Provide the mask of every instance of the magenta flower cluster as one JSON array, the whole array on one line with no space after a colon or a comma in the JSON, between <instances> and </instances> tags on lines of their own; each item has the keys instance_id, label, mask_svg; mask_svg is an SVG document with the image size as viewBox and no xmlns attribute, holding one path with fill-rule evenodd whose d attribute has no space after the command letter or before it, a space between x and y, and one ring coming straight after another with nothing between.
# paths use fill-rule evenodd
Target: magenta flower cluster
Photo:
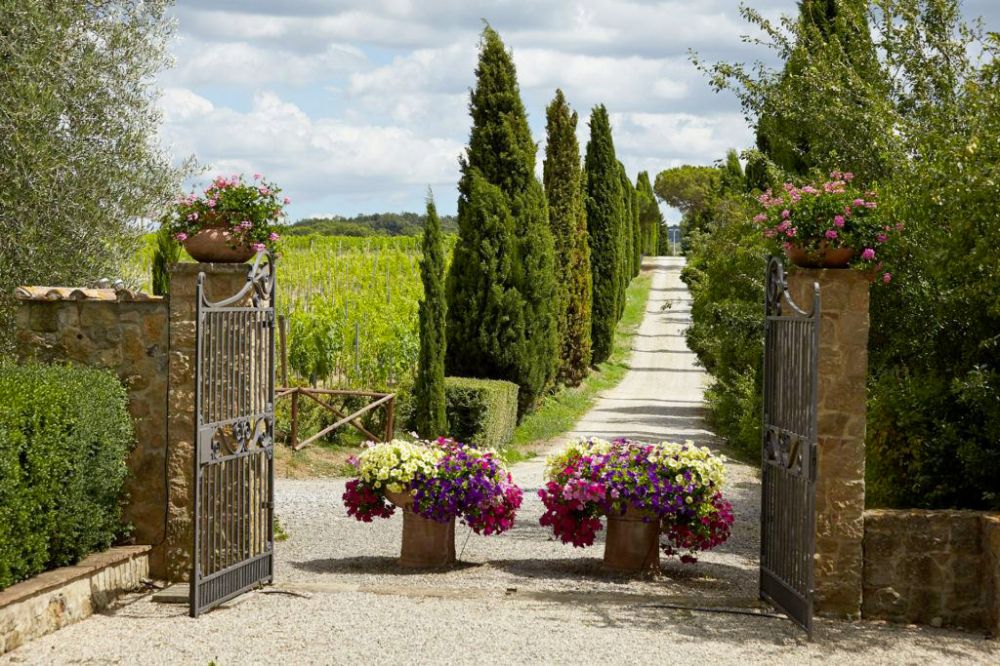
<instances>
[{"instance_id":1,"label":"magenta flower cluster","mask_svg":"<svg viewBox=\"0 0 1000 666\"><path fill-rule=\"evenodd\" d=\"M803 249L808 253L821 253L827 249L848 248L856 251L850 266L880 274L883 282L890 282L893 276L885 267L886 256L895 238L904 228L902 223L887 224L880 213L876 193L859 189L852 184L854 177L850 172L833 171L827 181L800 187L786 182L780 192L768 190L757 198L763 209L753 220L763 227L763 235L777 246L787 249L793 246Z\"/></svg>"},{"instance_id":2,"label":"magenta flower cluster","mask_svg":"<svg viewBox=\"0 0 1000 666\"><path fill-rule=\"evenodd\" d=\"M447 439L438 439L436 445L444 448L444 454L438 461L434 475L418 474L412 484L414 491L414 511L427 518L443 523L455 517L479 534L489 535L502 533L512 528L517 510L522 504L522 491L513 481L512 477L492 451L485 451Z\"/></svg>"},{"instance_id":3,"label":"magenta flower cluster","mask_svg":"<svg viewBox=\"0 0 1000 666\"><path fill-rule=\"evenodd\" d=\"M512 528L523 497L522 491L514 482L509 472L493 451L480 449L448 439L442 438L423 444L433 448L436 460L431 472L418 472L402 489L413 496L413 511L426 518L440 522L457 518L478 534L487 535L499 534ZM387 485L355 479L347 483L343 498L348 514L363 522L371 522L374 517L390 517L396 509L385 500Z\"/></svg>"},{"instance_id":4,"label":"magenta flower cluster","mask_svg":"<svg viewBox=\"0 0 1000 666\"><path fill-rule=\"evenodd\" d=\"M605 515L620 515L631 507L662 523L661 546L668 555L683 553L681 560L687 562L695 561L694 553L717 546L728 538L733 519L731 506L721 495L722 463L705 450L689 445L649 445L622 439L611 443L595 440L586 441L551 460L548 481L538 493L546 509L540 520L541 525L551 528L560 541L579 547L592 545L598 532L602 527L600 518Z\"/></svg>"},{"instance_id":5,"label":"magenta flower cluster","mask_svg":"<svg viewBox=\"0 0 1000 666\"><path fill-rule=\"evenodd\" d=\"M171 234L181 243L206 228L221 228L229 231L232 247L249 246L258 252L275 248L280 238L281 221L285 215L283 208L291 202L289 198L280 196L281 190L263 178L262 174L254 174L254 182L245 182L242 175L234 174L230 176L216 176L200 195L193 192L178 198L168 221Z\"/></svg>"}]
</instances>

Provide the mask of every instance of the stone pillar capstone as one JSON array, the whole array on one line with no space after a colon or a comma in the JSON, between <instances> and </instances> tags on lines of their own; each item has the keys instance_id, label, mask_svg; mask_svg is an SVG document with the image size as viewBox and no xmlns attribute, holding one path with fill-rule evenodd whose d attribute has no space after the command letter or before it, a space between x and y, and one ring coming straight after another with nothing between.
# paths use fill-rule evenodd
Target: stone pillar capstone
<instances>
[{"instance_id":1,"label":"stone pillar capstone","mask_svg":"<svg viewBox=\"0 0 1000 666\"><path fill-rule=\"evenodd\" d=\"M799 269L794 270L788 277L789 291L797 303L810 303L813 283L820 283L821 305L818 392L818 457L816 487L815 605L817 613L828 616L854 619L860 617L862 601L865 474L866 387L868 360L869 304L869 277L862 272L846 269Z\"/></svg>"}]
</instances>

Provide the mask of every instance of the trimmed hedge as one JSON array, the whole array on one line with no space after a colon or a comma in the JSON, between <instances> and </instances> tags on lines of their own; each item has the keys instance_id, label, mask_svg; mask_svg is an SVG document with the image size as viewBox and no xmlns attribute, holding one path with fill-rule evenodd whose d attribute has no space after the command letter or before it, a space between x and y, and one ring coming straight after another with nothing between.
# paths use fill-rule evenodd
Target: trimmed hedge
<instances>
[{"instance_id":1,"label":"trimmed hedge","mask_svg":"<svg viewBox=\"0 0 1000 666\"><path fill-rule=\"evenodd\" d=\"M33 364L22 366L0 363L0 589L49 569L75 563L88 554L109 547L122 531L121 503L127 470L125 460L134 440L124 387L111 372L81 367Z\"/></svg>"},{"instance_id":2,"label":"trimmed hedge","mask_svg":"<svg viewBox=\"0 0 1000 666\"><path fill-rule=\"evenodd\" d=\"M449 436L459 441L483 448L503 449L510 441L517 422L518 385L508 381L453 377L447 377L445 381L447 422Z\"/></svg>"}]
</instances>

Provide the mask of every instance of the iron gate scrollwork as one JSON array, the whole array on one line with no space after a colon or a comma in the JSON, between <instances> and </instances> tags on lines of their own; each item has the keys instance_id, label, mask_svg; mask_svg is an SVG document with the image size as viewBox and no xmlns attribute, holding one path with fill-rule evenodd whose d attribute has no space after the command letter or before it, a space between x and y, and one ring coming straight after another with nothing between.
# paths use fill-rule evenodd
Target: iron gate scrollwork
<instances>
[{"instance_id":1,"label":"iron gate scrollwork","mask_svg":"<svg viewBox=\"0 0 1000 666\"><path fill-rule=\"evenodd\" d=\"M770 258L767 269L765 303L765 346L764 357L760 595L786 612L812 635L815 535L815 495L817 432L818 367L820 319L820 296L818 284L814 284L811 308L804 311L789 295L782 263L776 258Z\"/></svg>"},{"instance_id":2,"label":"iron gate scrollwork","mask_svg":"<svg viewBox=\"0 0 1000 666\"><path fill-rule=\"evenodd\" d=\"M273 255L260 253L248 271L247 282L236 294L215 302L209 301L205 292L205 273L198 274L196 297L195 451L194 459L194 549L190 591L190 613L192 618L258 585L273 580L273 451L275 384L275 271Z\"/></svg>"}]
</instances>

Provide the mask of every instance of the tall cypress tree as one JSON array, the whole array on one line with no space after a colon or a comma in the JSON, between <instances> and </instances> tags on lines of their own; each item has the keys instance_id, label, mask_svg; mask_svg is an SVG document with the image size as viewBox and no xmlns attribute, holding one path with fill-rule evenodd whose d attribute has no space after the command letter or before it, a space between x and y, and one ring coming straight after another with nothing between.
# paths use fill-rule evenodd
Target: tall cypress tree
<instances>
[{"instance_id":1,"label":"tall cypress tree","mask_svg":"<svg viewBox=\"0 0 1000 666\"><path fill-rule=\"evenodd\" d=\"M618 318L622 316L625 303L625 293L633 274L632 221L632 188L623 164L619 160L618 165L619 178L621 185L623 208L623 216L621 221L622 261L622 268Z\"/></svg>"},{"instance_id":2,"label":"tall cypress tree","mask_svg":"<svg viewBox=\"0 0 1000 666\"><path fill-rule=\"evenodd\" d=\"M587 221L590 240L593 291L592 304L592 341L593 363L607 361L612 351L615 327L619 317L623 264L622 229L625 213L621 180L612 137L610 122L606 108L601 104L593 109L589 123L591 135L586 148L585 167L587 182Z\"/></svg>"},{"instance_id":3,"label":"tall cypress tree","mask_svg":"<svg viewBox=\"0 0 1000 666\"><path fill-rule=\"evenodd\" d=\"M558 343L554 312L555 278L553 241L549 226L544 190L534 174L536 151L519 91L513 59L492 27L483 31L475 83L469 106L472 123L467 153L460 161L458 216L459 236L447 281L448 313L446 366L450 374L511 380L519 385L519 413L527 412L551 381L555 373Z\"/></svg>"},{"instance_id":4,"label":"tall cypress tree","mask_svg":"<svg viewBox=\"0 0 1000 666\"><path fill-rule=\"evenodd\" d=\"M639 173L636 188L640 211L640 223L642 234L643 253L649 255L657 255L659 245L659 233L663 220L648 173L644 171Z\"/></svg>"},{"instance_id":5,"label":"tall cypress tree","mask_svg":"<svg viewBox=\"0 0 1000 666\"><path fill-rule=\"evenodd\" d=\"M445 268L444 246L440 222L433 199L428 197L427 214L422 241L423 254L420 265L424 294L419 306L420 347L418 369L415 387L417 432L423 437L430 438L447 435L446 405L445 394L446 313L447 309L444 284Z\"/></svg>"},{"instance_id":6,"label":"tall cypress tree","mask_svg":"<svg viewBox=\"0 0 1000 666\"><path fill-rule=\"evenodd\" d=\"M631 225L630 226L632 238L631 242L632 250L632 277L638 276L641 270L642 242L640 222L640 202L638 193L630 180L628 180L626 172L627 187L630 194L631 205L630 216Z\"/></svg>"},{"instance_id":7,"label":"tall cypress tree","mask_svg":"<svg viewBox=\"0 0 1000 666\"><path fill-rule=\"evenodd\" d=\"M585 206L583 194L584 186L576 129L578 118L577 113L570 108L561 90L557 90L555 97L547 108L547 141L543 172L543 178L548 204L550 226L555 242L557 297L557 325L560 347L557 376L559 380L571 386L579 384L587 372L591 358L591 269Z\"/></svg>"}]
</instances>

